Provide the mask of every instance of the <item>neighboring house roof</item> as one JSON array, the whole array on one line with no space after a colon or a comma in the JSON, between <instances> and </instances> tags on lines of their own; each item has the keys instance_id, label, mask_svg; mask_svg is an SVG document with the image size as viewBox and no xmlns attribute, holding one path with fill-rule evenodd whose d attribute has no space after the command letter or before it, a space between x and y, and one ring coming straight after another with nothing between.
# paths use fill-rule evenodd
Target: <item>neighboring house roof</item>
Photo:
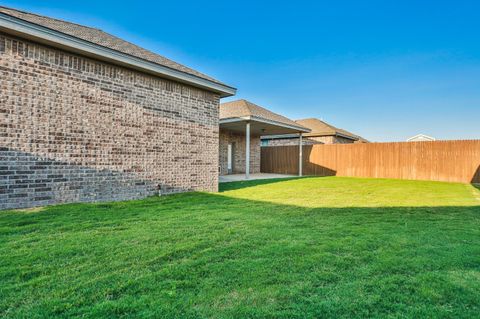
<instances>
[{"instance_id":1,"label":"neighboring house roof","mask_svg":"<svg viewBox=\"0 0 480 319\"><path fill-rule=\"evenodd\" d=\"M346 138L358 142L368 143L369 141L363 138L348 131L334 127L334 126L315 118L310 118L306 119L296 120L295 122L311 130L309 132L302 135L306 137L331 136L338 136ZM291 138L295 138L299 135L291 134L285 134L287 135L263 136L262 139L274 139Z\"/></svg>"},{"instance_id":2,"label":"neighboring house roof","mask_svg":"<svg viewBox=\"0 0 480 319\"><path fill-rule=\"evenodd\" d=\"M175 62L158 54L152 52L98 29L85 26L61 20L14 9L0 6L0 30L10 30L20 34L24 33L46 41L57 42L67 47L70 43L75 49L79 49L79 45L84 44L83 48L88 49L88 44L93 44L108 50L112 50L168 69L175 72L164 72L168 77L173 78L180 73L190 76L185 78L179 77L182 82L190 82L187 80L199 79L204 80L194 84L210 84L225 96L229 96L235 94L235 89L226 85L219 81L197 71ZM87 44L73 41L64 35L88 42ZM49 29L45 30L34 26L38 26ZM59 32L60 34L52 33L51 31ZM109 53L104 50L103 53ZM8 19L10 17L15 19Z\"/></svg>"},{"instance_id":3,"label":"neighboring house roof","mask_svg":"<svg viewBox=\"0 0 480 319\"><path fill-rule=\"evenodd\" d=\"M219 115L220 119L220 123L236 119L249 120L253 120L269 122L280 124L291 127L303 132L309 132L309 129L296 122L276 113L270 111L253 103L243 99L224 103L220 103L220 110Z\"/></svg>"},{"instance_id":4,"label":"neighboring house roof","mask_svg":"<svg viewBox=\"0 0 480 319\"><path fill-rule=\"evenodd\" d=\"M412 137L406 140L409 142L414 141L433 141L437 140L433 137L426 135L422 134L418 134L418 135Z\"/></svg>"},{"instance_id":5,"label":"neighboring house roof","mask_svg":"<svg viewBox=\"0 0 480 319\"><path fill-rule=\"evenodd\" d=\"M364 142L368 142L367 140L361 137L343 129L338 128L334 126L316 118L310 118L306 119L296 120L296 122L312 130L310 131L312 132L304 134L306 136L340 136L352 140Z\"/></svg>"}]
</instances>

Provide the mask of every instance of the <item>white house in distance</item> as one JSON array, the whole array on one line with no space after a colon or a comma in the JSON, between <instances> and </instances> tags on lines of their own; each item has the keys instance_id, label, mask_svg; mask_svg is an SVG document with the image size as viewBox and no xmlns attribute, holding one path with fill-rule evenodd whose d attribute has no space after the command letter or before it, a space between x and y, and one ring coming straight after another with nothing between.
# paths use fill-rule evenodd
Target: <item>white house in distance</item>
<instances>
[{"instance_id":1,"label":"white house in distance","mask_svg":"<svg viewBox=\"0 0 480 319\"><path fill-rule=\"evenodd\" d=\"M433 141L437 140L433 137L422 134L418 134L418 135L412 137L408 139L407 138L407 142L412 142L429 141Z\"/></svg>"}]
</instances>

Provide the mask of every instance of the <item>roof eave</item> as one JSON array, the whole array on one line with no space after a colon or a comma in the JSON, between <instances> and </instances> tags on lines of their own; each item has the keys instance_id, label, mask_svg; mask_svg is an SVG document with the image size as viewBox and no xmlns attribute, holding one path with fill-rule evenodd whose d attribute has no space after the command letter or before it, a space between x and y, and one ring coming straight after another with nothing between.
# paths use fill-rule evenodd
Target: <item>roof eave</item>
<instances>
[{"instance_id":1,"label":"roof eave","mask_svg":"<svg viewBox=\"0 0 480 319\"><path fill-rule=\"evenodd\" d=\"M29 39L92 57L106 61L111 62L153 74L161 77L170 79L210 91L217 93L222 97L232 96L236 94L236 89L232 87L164 66L151 62L105 47L44 27L0 12L0 30Z\"/></svg>"},{"instance_id":2,"label":"roof eave","mask_svg":"<svg viewBox=\"0 0 480 319\"><path fill-rule=\"evenodd\" d=\"M333 136L337 136L356 141L361 140L358 138L349 136L341 134L342 133L335 133L331 132L333 133L308 133L303 136L306 137L312 137ZM289 134L280 134L278 135L272 135L267 137L267 136L262 137L262 138L267 139L282 139L282 138L286 139L293 138L297 138L298 136L299 135Z\"/></svg>"},{"instance_id":3,"label":"roof eave","mask_svg":"<svg viewBox=\"0 0 480 319\"><path fill-rule=\"evenodd\" d=\"M326 132L324 133L311 133L306 135L306 136L311 137L331 136L336 136L352 140L359 140L359 138L357 137L352 136L344 134L338 132L334 132L328 133L330 132Z\"/></svg>"},{"instance_id":4,"label":"roof eave","mask_svg":"<svg viewBox=\"0 0 480 319\"><path fill-rule=\"evenodd\" d=\"M339 137L341 137L352 140L356 141L360 139L359 138L347 135L340 133L337 132L335 135Z\"/></svg>"},{"instance_id":5,"label":"roof eave","mask_svg":"<svg viewBox=\"0 0 480 319\"><path fill-rule=\"evenodd\" d=\"M270 120L255 116L244 116L240 117L234 117L222 119L218 120L220 124L237 122L244 121L254 121L269 124L278 126L298 131L303 133L303 132L307 133L310 132L310 129L304 127L296 126L284 123L278 121Z\"/></svg>"},{"instance_id":6,"label":"roof eave","mask_svg":"<svg viewBox=\"0 0 480 319\"><path fill-rule=\"evenodd\" d=\"M411 141L417 138L422 137L428 139L430 141L435 141L436 139L430 136L423 134L418 134L408 139L407 140L407 141Z\"/></svg>"}]
</instances>

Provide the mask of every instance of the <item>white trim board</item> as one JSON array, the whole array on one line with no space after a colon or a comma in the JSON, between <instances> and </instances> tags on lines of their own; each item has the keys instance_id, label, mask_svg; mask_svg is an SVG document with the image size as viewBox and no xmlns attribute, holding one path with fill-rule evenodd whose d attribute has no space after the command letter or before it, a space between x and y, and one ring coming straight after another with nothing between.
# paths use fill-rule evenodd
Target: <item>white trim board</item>
<instances>
[{"instance_id":1,"label":"white trim board","mask_svg":"<svg viewBox=\"0 0 480 319\"><path fill-rule=\"evenodd\" d=\"M291 129L296 130L302 132L310 132L310 129L304 128L299 126L295 126L276 121L266 119L254 116L245 116L243 117L238 117L232 118L220 119L219 124L224 124L237 122L248 121L254 121L273 125Z\"/></svg>"}]
</instances>

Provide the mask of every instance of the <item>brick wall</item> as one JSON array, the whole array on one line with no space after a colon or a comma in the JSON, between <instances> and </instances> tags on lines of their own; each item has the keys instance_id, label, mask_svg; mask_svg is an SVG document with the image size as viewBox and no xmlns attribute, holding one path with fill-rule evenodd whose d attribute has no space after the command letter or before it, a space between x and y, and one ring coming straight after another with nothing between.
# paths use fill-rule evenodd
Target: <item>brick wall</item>
<instances>
[{"instance_id":1,"label":"brick wall","mask_svg":"<svg viewBox=\"0 0 480 319\"><path fill-rule=\"evenodd\" d=\"M0 33L0 167L0 209L27 207L58 203L120 200L138 198L155 194L194 190L216 191L218 186L218 95L181 84L26 41Z\"/></svg>"},{"instance_id":2,"label":"brick wall","mask_svg":"<svg viewBox=\"0 0 480 319\"><path fill-rule=\"evenodd\" d=\"M219 147L219 165L220 175L226 175L228 172L227 166L228 162L227 156L228 146L229 142L233 144L233 173L245 173L246 139L244 134L238 134L225 130L220 130ZM260 136L252 136L250 140L250 173L260 173Z\"/></svg>"}]
</instances>

